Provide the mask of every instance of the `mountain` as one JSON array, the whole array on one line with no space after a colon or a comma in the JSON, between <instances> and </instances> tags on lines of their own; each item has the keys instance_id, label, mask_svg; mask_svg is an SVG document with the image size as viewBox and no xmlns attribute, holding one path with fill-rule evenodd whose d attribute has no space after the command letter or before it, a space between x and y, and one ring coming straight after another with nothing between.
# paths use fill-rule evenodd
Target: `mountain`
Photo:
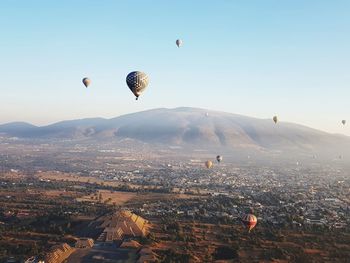
<instances>
[{"instance_id":1,"label":"mountain","mask_svg":"<svg viewBox=\"0 0 350 263\"><path fill-rule=\"evenodd\" d=\"M11 122L13 123L9 123L1 125L0 126L0 133L3 133L12 136L16 136L20 137L25 136L25 137L30 136L30 134L38 129L38 127L24 122Z\"/></svg>"},{"instance_id":2,"label":"mountain","mask_svg":"<svg viewBox=\"0 0 350 263\"><path fill-rule=\"evenodd\" d=\"M24 123L11 123L0 126L0 134L22 138L47 139L63 138L78 139L93 139L116 140L128 138L149 143L189 146L195 146L239 148L285 150L331 150L337 148L350 149L350 137L331 134L296 124L281 122L275 125L271 119L260 119L222 112L210 111L203 109L182 107L173 109L162 108L129 114L111 119L95 118L59 122L48 126L38 127Z\"/></svg>"}]
</instances>

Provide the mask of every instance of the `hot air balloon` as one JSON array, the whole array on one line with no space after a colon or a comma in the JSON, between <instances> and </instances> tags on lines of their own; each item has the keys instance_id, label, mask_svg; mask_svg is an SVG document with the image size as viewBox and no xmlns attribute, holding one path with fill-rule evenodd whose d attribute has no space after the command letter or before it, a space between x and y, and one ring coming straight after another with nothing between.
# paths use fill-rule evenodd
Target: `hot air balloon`
<instances>
[{"instance_id":1,"label":"hot air balloon","mask_svg":"<svg viewBox=\"0 0 350 263\"><path fill-rule=\"evenodd\" d=\"M85 77L85 79L84 77L82 81L86 88L91 84L91 80L89 78Z\"/></svg>"},{"instance_id":2,"label":"hot air balloon","mask_svg":"<svg viewBox=\"0 0 350 263\"><path fill-rule=\"evenodd\" d=\"M275 117L274 115L273 120L275 123L275 125L278 121L278 119L276 115Z\"/></svg>"},{"instance_id":3,"label":"hot air balloon","mask_svg":"<svg viewBox=\"0 0 350 263\"><path fill-rule=\"evenodd\" d=\"M205 114L206 117L209 117L209 113L207 111Z\"/></svg>"},{"instance_id":4,"label":"hot air balloon","mask_svg":"<svg viewBox=\"0 0 350 263\"><path fill-rule=\"evenodd\" d=\"M342 124L345 125L346 124L346 120L342 120Z\"/></svg>"},{"instance_id":5,"label":"hot air balloon","mask_svg":"<svg viewBox=\"0 0 350 263\"><path fill-rule=\"evenodd\" d=\"M243 224L247 227L248 231L249 232L255 227L257 223L257 219L255 215L251 214L245 214L241 216L241 220Z\"/></svg>"},{"instance_id":6,"label":"hot air balloon","mask_svg":"<svg viewBox=\"0 0 350 263\"><path fill-rule=\"evenodd\" d=\"M136 101L138 98L141 94L146 88L149 82L149 78L148 77L145 73L139 71L135 71L130 73L129 73L126 78L126 81L129 88L133 93L136 97Z\"/></svg>"},{"instance_id":7,"label":"hot air balloon","mask_svg":"<svg viewBox=\"0 0 350 263\"><path fill-rule=\"evenodd\" d=\"M223 157L219 155L217 155L216 159L219 164L223 159Z\"/></svg>"},{"instance_id":8,"label":"hot air balloon","mask_svg":"<svg viewBox=\"0 0 350 263\"><path fill-rule=\"evenodd\" d=\"M177 39L176 41L176 45L180 48L181 47L183 42L182 41L181 39Z\"/></svg>"},{"instance_id":9,"label":"hot air balloon","mask_svg":"<svg viewBox=\"0 0 350 263\"><path fill-rule=\"evenodd\" d=\"M205 162L205 164L206 168L210 169L213 165L212 161L209 160Z\"/></svg>"}]
</instances>

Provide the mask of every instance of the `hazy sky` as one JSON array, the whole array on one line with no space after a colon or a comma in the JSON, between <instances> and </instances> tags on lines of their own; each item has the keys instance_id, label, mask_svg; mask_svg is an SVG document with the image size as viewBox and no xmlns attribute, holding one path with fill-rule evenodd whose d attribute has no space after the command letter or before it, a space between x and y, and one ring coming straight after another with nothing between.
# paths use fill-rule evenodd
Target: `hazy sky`
<instances>
[{"instance_id":1,"label":"hazy sky","mask_svg":"<svg viewBox=\"0 0 350 263\"><path fill-rule=\"evenodd\" d=\"M262 118L269 118L277 114L281 120L295 122L328 131L350 135L350 1L324 0L263 0L214 0L150 1L83 0L37 1L0 0L0 123L15 121L25 121L37 124L48 124L59 120L89 117L113 117L126 113L160 107L192 106L225 111ZM134 70L146 71L150 78L150 85L137 102L125 84L126 74ZM91 88L85 89L80 80L87 75L92 81ZM180 37L184 43L179 50L174 43ZM341 119L348 119L349 125L342 128Z\"/></svg>"}]
</instances>

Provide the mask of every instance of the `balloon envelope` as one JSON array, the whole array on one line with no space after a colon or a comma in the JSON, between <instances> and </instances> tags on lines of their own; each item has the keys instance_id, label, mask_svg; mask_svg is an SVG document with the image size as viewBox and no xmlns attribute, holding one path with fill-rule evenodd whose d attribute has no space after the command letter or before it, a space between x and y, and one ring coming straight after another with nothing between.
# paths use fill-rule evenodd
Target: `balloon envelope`
<instances>
[{"instance_id":1,"label":"balloon envelope","mask_svg":"<svg viewBox=\"0 0 350 263\"><path fill-rule=\"evenodd\" d=\"M183 46L182 45L182 40L181 39L177 39L176 41L176 45L179 47Z\"/></svg>"},{"instance_id":2,"label":"balloon envelope","mask_svg":"<svg viewBox=\"0 0 350 263\"><path fill-rule=\"evenodd\" d=\"M209 160L205 162L205 164L206 168L210 169L213 165L213 163Z\"/></svg>"},{"instance_id":3,"label":"balloon envelope","mask_svg":"<svg viewBox=\"0 0 350 263\"><path fill-rule=\"evenodd\" d=\"M278 120L277 116L275 116L274 115L273 120L276 124L278 121Z\"/></svg>"},{"instance_id":4,"label":"balloon envelope","mask_svg":"<svg viewBox=\"0 0 350 263\"><path fill-rule=\"evenodd\" d=\"M248 231L249 232L255 227L257 223L257 219L255 215L251 214L245 214L241 216L241 220L243 224L247 227Z\"/></svg>"},{"instance_id":5,"label":"balloon envelope","mask_svg":"<svg viewBox=\"0 0 350 263\"><path fill-rule=\"evenodd\" d=\"M85 79L84 77L82 81L86 88L91 84L91 80L90 79L86 77Z\"/></svg>"},{"instance_id":6,"label":"balloon envelope","mask_svg":"<svg viewBox=\"0 0 350 263\"><path fill-rule=\"evenodd\" d=\"M220 163L223 159L223 157L219 155L216 157L216 160Z\"/></svg>"},{"instance_id":7,"label":"balloon envelope","mask_svg":"<svg viewBox=\"0 0 350 263\"><path fill-rule=\"evenodd\" d=\"M346 120L342 120L342 124L345 125L346 124Z\"/></svg>"},{"instance_id":8,"label":"balloon envelope","mask_svg":"<svg viewBox=\"0 0 350 263\"><path fill-rule=\"evenodd\" d=\"M144 73L139 71L134 71L130 73L129 73L126 78L126 82L129 88L133 93L136 97L136 100L146 88L148 86L149 80L148 76Z\"/></svg>"}]
</instances>

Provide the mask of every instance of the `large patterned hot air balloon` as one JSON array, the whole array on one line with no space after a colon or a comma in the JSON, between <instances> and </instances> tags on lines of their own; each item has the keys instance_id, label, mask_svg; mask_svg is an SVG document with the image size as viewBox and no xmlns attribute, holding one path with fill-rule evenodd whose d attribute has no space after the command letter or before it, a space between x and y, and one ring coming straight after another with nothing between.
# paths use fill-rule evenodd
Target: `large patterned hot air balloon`
<instances>
[{"instance_id":1,"label":"large patterned hot air balloon","mask_svg":"<svg viewBox=\"0 0 350 263\"><path fill-rule=\"evenodd\" d=\"M129 73L126 78L126 81L129 88L133 93L136 97L136 101L138 98L141 94L146 88L149 82L149 78L148 77L145 73L139 71L135 71L130 73Z\"/></svg>"},{"instance_id":2,"label":"large patterned hot air balloon","mask_svg":"<svg viewBox=\"0 0 350 263\"><path fill-rule=\"evenodd\" d=\"M248 231L249 232L255 227L257 223L257 219L255 215L251 214L245 214L241 216L241 220L243 224L247 227Z\"/></svg>"},{"instance_id":3,"label":"large patterned hot air balloon","mask_svg":"<svg viewBox=\"0 0 350 263\"><path fill-rule=\"evenodd\" d=\"M176 45L179 47L181 47L183 42L182 41L181 39L177 39L176 41Z\"/></svg>"},{"instance_id":4,"label":"large patterned hot air balloon","mask_svg":"<svg viewBox=\"0 0 350 263\"><path fill-rule=\"evenodd\" d=\"M216 159L219 164L223 159L224 158L220 155L217 155Z\"/></svg>"},{"instance_id":5,"label":"large patterned hot air balloon","mask_svg":"<svg viewBox=\"0 0 350 263\"><path fill-rule=\"evenodd\" d=\"M212 161L209 160L205 162L205 164L206 168L210 169L213 165Z\"/></svg>"},{"instance_id":6,"label":"large patterned hot air balloon","mask_svg":"<svg viewBox=\"0 0 350 263\"><path fill-rule=\"evenodd\" d=\"M89 78L85 77L85 79L84 77L82 81L86 88L91 84L91 80Z\"/></svg>"},{"instance_id":7,"label":"large patterned hot air balloon","mask_svg":"<svg viewBox=\"0 0 350 263\"><path fill-rule=\"evenodd\" d=\"M273 120L275 123L275 125L278 121L278 119L276 115L275 117L274 115Z\"/></svg>"},{"instance_id":8,"label":"large patterned hot air balloon","mask_svg":"<svg viewBox=\"0 0 350 263\"><path fill-rule=\"evenodd\" d=\"M342 120L342 124L345 125L346 124L346 120Z\"/></svg>"}]
</instances>

